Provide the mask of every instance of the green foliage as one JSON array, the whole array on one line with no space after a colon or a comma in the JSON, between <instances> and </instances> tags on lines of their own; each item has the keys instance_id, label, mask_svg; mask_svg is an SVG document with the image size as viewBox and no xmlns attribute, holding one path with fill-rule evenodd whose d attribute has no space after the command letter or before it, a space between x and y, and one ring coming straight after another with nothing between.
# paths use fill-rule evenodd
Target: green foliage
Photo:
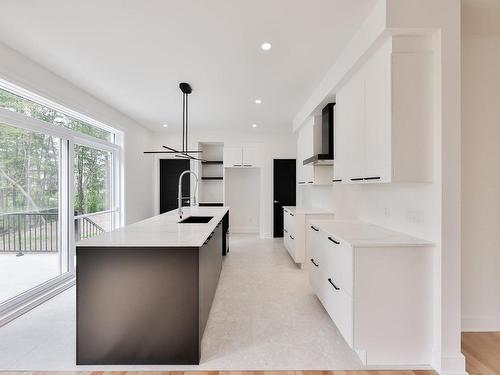
<instances>
[{"instance_id":1,"label":"green foliage","mask_svg":"<svg viewBox=\"0 0 500 375\"><path fill-rule=\"evenodd\" d=\"M59 176L60 140L46 135L0 124L0 213L53 208L58 208ZM81 146L76 145L74 152L75 210L81 213L86 213L104 210L109 208L109 177L111 161L109 153ZM62 126L91 136L100 139L112 141L114 134L65 115L59 112L0 89L0 107L32 117L57 126Z\"/></svg>"},{"instance_id":2,"label":"green foliage","mask_svg":"<svg viewBox=\"0 0 500 375\"><path fill-rule=\"evenodd\" d=\"M37 209L58 208L58 185L59 181L58 168L60 147L59 140L52 137L23 130L0 124L0 212L6 212L27 211Z\"/></svg>"},{"instance_id":3,"label":"green foliage","mask_svg":"<svg viewBox=\"0 0 500 375\"><path fill-rule=\"evenodd\" d=\"M75 209L78 213L88 213L102 211L110 208L109 196L110 188L109 183L110 179L109 177L111 162L109 153L87 147L75 145L75 160L74 171L75 177L74 181L75 185L75 199L74 203Z\"/></svg>"}]
</instances>

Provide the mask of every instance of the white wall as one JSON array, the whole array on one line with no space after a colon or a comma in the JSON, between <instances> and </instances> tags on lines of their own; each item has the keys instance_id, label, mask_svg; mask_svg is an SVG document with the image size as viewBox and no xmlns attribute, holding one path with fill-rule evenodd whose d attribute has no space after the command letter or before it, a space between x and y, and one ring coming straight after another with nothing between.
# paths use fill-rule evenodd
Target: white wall
<instances>
[{"instance_id":1,"label":"white wall","mask_svg":"<svg viewBox=\"0 0 500 375\"><path fill-rule=\"evenodd\" d=\"M124 195L125 225L152 216L152 197L151 193L152 171L152 164L151 157L141 153L151 148L151 132L116 110L108 106L92 96L58 76L6 46L0 43L0 77L28 90L83 114L123 131L124 135Z\"/></svg>"},{"instance_id":2,"label":"white wall","mask_svg":"<svg viewBox=\"0 0 500 375\"><path fill-rule=\"evenodd\" d=\"M260 217L260 190L254 187L260 185L261 170L257 168L228 168L225 174L225 183L231 188L226 188L225 204L230 207L230 231L233 233L259 233L260 227L259 223Z\"/></svg>"},{"instance_id":3,"label":"white wall","mask_svg":"<svg viewBox=\"0 0 500 375\"><path fill-rule=\"evenodd\" d=\"M500 331L500 27L498 21L500 14L500 3L467 1L463 6L462 51L462 219L462 328L466 331Z\"/></svg>"},{"instance_id":4,"label":"white wall","mask_svg":"<svg viewBox=\"0 0 500 375\"><path fill-rule=\"evenodd\" d=\"M260 201L260 219L259 221L261 237L271 237L273 228L273 158L295 158L296 152L296 143L295 136L291 132L282 132L266 131L260 128L254 129L249 128L249 131L233 130L229 131L227 130L201 131L190 128L189 137L190 148L196 148L199 142L223 142L225 146L240 146L243 144L257 143L261 146L263 166L261 172ZM181 142L182 129L170 129L169 127L168 131L155 133L154 138L154 145L155 149L160 150L162 145L166 145L180 148ZM152 194L156 194L154 188ZM253 188L259 188L257 185Z\"/></svg>"}]
</instances>

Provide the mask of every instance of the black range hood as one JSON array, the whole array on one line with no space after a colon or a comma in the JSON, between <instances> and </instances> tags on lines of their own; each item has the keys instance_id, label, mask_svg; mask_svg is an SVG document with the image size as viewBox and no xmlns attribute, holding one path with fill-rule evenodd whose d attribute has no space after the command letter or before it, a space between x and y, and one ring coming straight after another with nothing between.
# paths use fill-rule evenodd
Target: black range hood
<instances>
[{"instance_id":1,"label":"black range hood","mask_svg":"<svg viewBox=\"0 0 500 375\"><path fill-rule=\"evenodd\" d=\"M322 116L320 138L320 145L314 145L314 149L318 151L318 153L304 160L302 165L315 165L324 166L333 165L334 153L334 109L335 103L328 103L322 110Z\"/></svg>"}]
</instances>

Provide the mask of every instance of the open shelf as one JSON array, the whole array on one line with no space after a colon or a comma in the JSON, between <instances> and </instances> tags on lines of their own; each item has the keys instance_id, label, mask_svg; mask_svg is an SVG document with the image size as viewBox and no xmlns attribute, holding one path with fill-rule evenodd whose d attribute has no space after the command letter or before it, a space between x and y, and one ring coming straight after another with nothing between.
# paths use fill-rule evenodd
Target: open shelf
<instances>
[{"instance_id":1,"label":"open shelf","mask_svg":"<svg viewBox=\"0 0 500 375\"><path fill-rule=\"evenodd\" d=\"M204 160L203 159L202 164L223 164L223 161L221 160Z\"/></svg>"},{"instance_id":2,"label":"open shelf","mask_svg":"<svg viewBox=\"0 0 500 375\"><path fill-rule=\"evenodd\" d=\"M199 202L199 206L202 207L220 207L224 205L223 202Z\"/></svg>"},{"instance_id":3,"label":"open shelf","mask_svg":"<svg viewBox=\"0 0 500 375\"><path fill-rule=\"evenodd\" d=\"M202 180L223 180L223 177L201 177Z\"/></svg>"}]
</instances>

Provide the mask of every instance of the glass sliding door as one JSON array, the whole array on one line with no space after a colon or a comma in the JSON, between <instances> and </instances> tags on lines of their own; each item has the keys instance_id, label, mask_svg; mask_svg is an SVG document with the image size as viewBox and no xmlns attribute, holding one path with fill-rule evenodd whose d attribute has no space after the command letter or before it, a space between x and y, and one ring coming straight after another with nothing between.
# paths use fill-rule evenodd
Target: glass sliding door
<instances>
[{"instance_id":1,"label":"glass sliding door","mask_svg":"<svg viewBox=\"0 0 500 375\"><path fill-rule=\"evenodd\" d=\"M60 211L63 204L61 190L61 165L64 141L57 137L14 127L0 123L0 303L12 298L68 271L68 263L61 260L67 259L68 244L63 239L61 229L62 219Z\"/></svg>"},{"instance_id":2,"label":"glass sliding door","mask_svg":"<svg viewBox=\"0 0 500 375\"><path fill-rule=\"evenodd\" d=\"M74 256L76 242L113 229L123 221L119 208L122 196L121 175L121 157L123 134L112 127L0 79L0 325L19 314L20 309L42 303L47 292L59 292L74 284L75 271Z\"/></svg>"}]
</instances>

